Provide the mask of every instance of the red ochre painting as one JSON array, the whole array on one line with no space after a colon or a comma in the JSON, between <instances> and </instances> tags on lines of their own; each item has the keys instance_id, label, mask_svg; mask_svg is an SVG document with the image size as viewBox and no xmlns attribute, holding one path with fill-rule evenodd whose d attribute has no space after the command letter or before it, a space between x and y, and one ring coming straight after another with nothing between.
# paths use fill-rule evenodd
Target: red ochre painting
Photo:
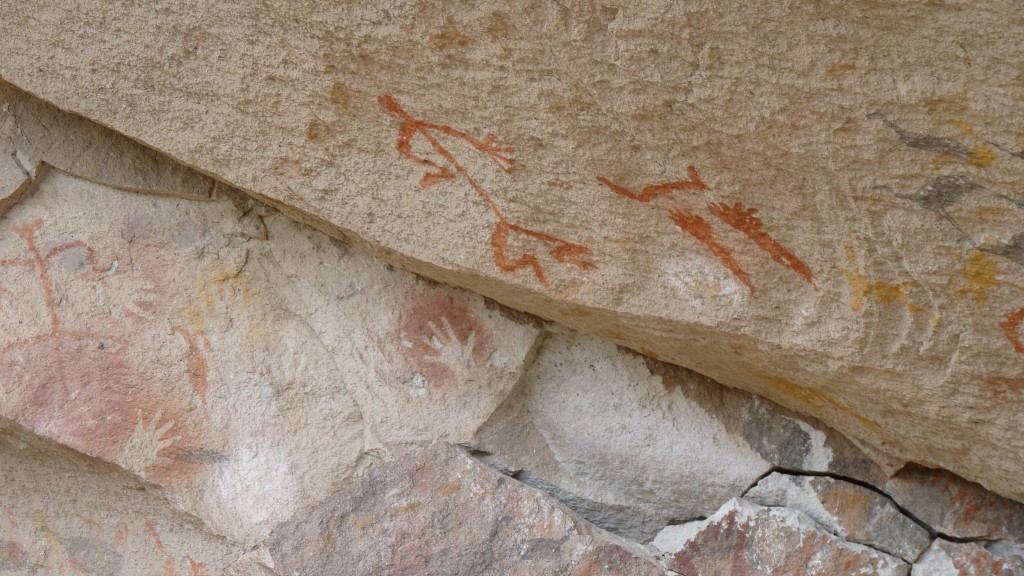
<instances>
[{"instance_id":1,"label":"red ochre painting","mask_svg":"<svg viewBox=\"0 0 1024 576\"><path fill-rule=\"evenodd\" d=\"M462 178L487 205L496 219L490 240L495 264L501 270L509 273L526 268L531 269L539 282L547 287L548 280L539 256L534 252L525 252L517 257L509 255L509 242L516 237L538 241L547 245L547 255L557 262L586 270L596 269L597 265L589 260L590 249L583 245L512 222L506 217L491 193L484 189L456 157L441 141L442 136L462 140L508 174L515 163L511 156L516 148L497 146L495 134L487 134L482 140L447 125L428 122L416 118L407 113L393 96L384 94L377 99L385 113L400 121L396 146L401 155L427 168L420 181L420 187L427 188L444 181ZM421 136L441 159L437 161L419 155L412 150L412 139Z\"/></svg>"},{"instance_id":2,"label":"red ochre painting","mask_svg":"<svg viewBox=\"0 0 1024 576\"><path fill-rule=\"evenodd\" d=\"M748 207L741 203L730 205L726 203L708 203L705 207L707 214L742 233L773 261L793 271L814 288L813 271L792 252L772 237L764 228L763 221L756 215L757 209ZM737 259L730 248L719 236L709 220L682 202L666 209L668 217L681 231L691 236L706 247L734 276L748 288L751 294L756 294L756 287L750 276ZM598 176L598 181L617 194L635 201L647 203L659 197L673 198L678 193L700 194L709 189L693 165L687 167L688 179L646 186L638 193Z\"/></svg>"},{"instance_id":3,"label":"red ochre painting","mask_svg":"<svg viewBox=\"0 0 1024 576\"><path fill-rule=\"evenodd\" d=\"M65 296L56 294L51 261L60 254L73 250L82 251L86 265L76 279L101 285L108 272L97 265L94 248L81 241L65 242L45 251L39 245L38 232L44 224L40 218L13 225L13 231L24 243L24 257L0 259L0 270L13 268L30 269L38 279L38 290L42 296L43 327L39 333L16 339L0 347L0 373L4 374L4 392L7 407L15 412L8 415L36 430L44 432L87 454L117 462L141 473L169 479L186 473L194 467L177 461L177 456L185 450L191 434L182 429L183 415L180 409L168 405L138 385L147 378L125 360L130 341L115 335L78 329L61 318L58 305ZM189 372L193 377L194 394L205 400L205 365L205 361L198 357L191 334L183 334L190 346ZM16 294L8 287L2 291L8 299L33 298L33 294Z\"/></svg>"},{"instance_id":4,"label":"red ochre painting","mask_svg":"<svg viewBox=\"0 0 1024 576\"><path fill-rule=\"evenodd\" d=\"M1014 349L1020 354L1024 355L1024 341L1022 341L1022 324L1024 324L1024 307L1022 309L1009 313L999 325L1004 331Z\"/></svg>"}]
</instances>

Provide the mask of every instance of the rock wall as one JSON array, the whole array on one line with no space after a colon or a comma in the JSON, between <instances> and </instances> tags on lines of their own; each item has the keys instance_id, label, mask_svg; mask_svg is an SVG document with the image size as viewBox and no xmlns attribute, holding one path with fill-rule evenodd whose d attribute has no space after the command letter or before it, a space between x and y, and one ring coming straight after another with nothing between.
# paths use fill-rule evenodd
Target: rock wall
<instances>
[{"instance_id":1,"label":"rock wall","mask_svg":"<svg viewBox=\"0 0 1024 576\"><path fill-rule=\"evenodd\" d=\"M1024 364L1024 231L1022 75L1024 25L1018 2L764 3L699 1L457 3L428 0L396 3L220 2L52 2L29 0L7 10L0 25L1 77L66 109L80 113L286 210L405 268L689 368L817 417L890 458L950 469L1009 497L1024 498L1024 411L1020 410Z\"/></svg>"},{"instance_id":2,"label":"rock wall","mask_svg":"<svg viewBox=\"0 0 1024 576\"><path fill-rule=\"evenodd\" d=\"M619 574L1024 574L1024 506L945 470L893 462L820 421L710 378L394 267L92 122L68 115L5 84L0 103L4 212L0 217L0 502L0 574L212 576L334 575Z\"/></svg>"}]
</instances>

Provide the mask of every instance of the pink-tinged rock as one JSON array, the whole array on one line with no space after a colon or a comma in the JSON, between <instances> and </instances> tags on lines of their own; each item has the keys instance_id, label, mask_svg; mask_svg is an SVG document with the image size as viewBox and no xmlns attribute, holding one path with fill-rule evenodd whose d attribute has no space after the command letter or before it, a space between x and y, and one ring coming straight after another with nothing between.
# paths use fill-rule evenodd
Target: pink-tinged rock
<instances>
[{"instance_id":1,"label":"pink-tinged rock","mask_svg":"<svg viewBox=\"0 0 1024 576\"><path fill-rule=\"evenodd\" d=\"M971 538L991 540L1002 539L1024 540L1024 504L1002 497L987 490L979 484L966 480L948 471L910 465L896 475L883 488L898 504L939 533L957 538Z\"/></svg>"},{"instance_id":2,"label":"pink-tinged rock","mask_svg":"<svg viewBox=\"0 0 1024 576\"><path fill-rule=\"evenodd\" d=\"M234 564L244 549L212 534L195 518L173 510L167 502L143 483L110 465L42 440L19 427L0 420L0 574L10 576L218 576Z\"/></svg>"},{"instance_id":3,"label":"pink-tinged rock","mask_svg":"<svg viewBox=\"0 0 1024 576\"><path fill-rule=\"evenodd\" d=\"M226 200L200 201L122 192L54 170L41 183L37 191L0 218L0 413L35 432L97 458L113 462L162 488L172 502L238 542L253 545L296 510L328 496L348 475L391 442L467 441L515 386L538 330L510 319L479 296L425 282L271 210Z\"/></svg>"},{"instance_id":4,"label":"pink-tinged rock","mask_svg":"<svg viewBox=\"0 0 1024 576\"><path fill-rule=\"evenodd\" d=\"M957 543L937 538L932 545L918 560L912 568L911 576L1024 576L1024 550L1014 546L1002 546L999 542L986 545L979 543Z\"/></svg>"},{"instance_id":5,"label":"pink-tinged rock","mask_svg":"<svg viewBox=\"0 0 1024 576\"><path fill-rule=\"evenodd\" d=\"M394 576L558 575L575 576L660 576L664 572L651 562L592 534L589 528L551 498L491 470L451 446L436 446L394 452L395 460L376 466L334 495L275 530L268 541L273 570L279 574L317 576L388 574Z\"/></svg>"},{"instance_id":6,"label":"pink-tinged rock","mask_svg":"<svg viewBox=\"0 0 1024 576\"><path fill-rule=\"evenodd\" d=\"M733 499L707 520L676 527L656 540L655 545L670 554L667 564L668 568L686 576L713 576L728 574L732 576L787 575L824 576L853 575L906 576L910 566L898 559L868 547L843 541L825 531L806 515L793 509L765 508L741 499Z\"/></svg>"},{"instance_id":7,"label":"pink-tinged rock","mask_svg":"<svg viewBox=\"0 0 1024 576\"><path fill-rule=\"evenodd\" d=\"M1009 497L1024 499L1024 310L1021 242L1024 109L1020 104L1024 30L1018 1L784 2L646 0L555 3L519 0L458 3L429 0L377 3L242 0L198 1L19 0L0 20L0 76L64 109L73 110L307 218L414 271L652 354L809 414L892 457L950 469Z\"/></svg>"},{"instance_id":8,"label":"pink-tinged rock","mask_svg":"<svg viewBox=\"0 0 1024 576\"><path fill-rule=\"evenodd\" d=\"M867 545L900 558L912 563L931 542L931 537L925 529L900 512L891 500L876 492L855 484L826 477L790 475L776 472L766 477L745 494L744 498L762 506L788 507L805 513L830 532L848 541Z\"/></svg>"}]
</instances>

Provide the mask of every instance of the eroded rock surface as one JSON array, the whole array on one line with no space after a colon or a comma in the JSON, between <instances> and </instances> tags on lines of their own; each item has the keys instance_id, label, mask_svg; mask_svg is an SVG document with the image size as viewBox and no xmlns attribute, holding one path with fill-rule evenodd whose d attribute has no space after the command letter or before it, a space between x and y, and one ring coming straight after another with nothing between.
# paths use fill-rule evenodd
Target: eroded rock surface
<instances>
[{"instance_id":1,"label":"eroded rock surface","mask_svg":"<svg viewBox=\"0 0 1024 576\"><path fill-rule=\"evenodd\" d=\"M744 538L722 542L723 510L751 505L731 501L768 472L825 474L876 487L943 537L978 540L926 552L923 566L967 564L1009 571L1024 539L1024 508L946 471L908 467L889 479L901 464L817 421L691 372L403 272L217 184L216 195L148 189L154 163L112 165L113 155L99 155L99 174L116 175L121 191L48 166L51 159L120 148L125 141L86 143L50 138L46 156L32 160L0 133L20 202L0 217L0 397L1 475L10 468L0 494L0 569L16 574L160 574L164 576L286 576L285 567L356 574L437 567L436 573L661 573L647 558L652 536L661 547L701 528L683 556L661 559L681 569L791 572L808 560L820 570L857 567L866 573L901 573L903 565L883 552L911 557L871 521L886 518L892 530L903 524L884 503L840 482L817 478L799 482L807 498L773 500L779 507L747 513ZM102 140L120 138L79 119L68 132ZM714 520L662 528L712 513ZM194 181L178 167L159 174L183 174L178 183ZM475 459L449 444L465 443Z\"/></svg>"},{"instance_id":2,"label":"eroded rock surface","mask_svg":"<svg viewBox=\"0 0 1024 576\"><path fill-rule=\"evenodd\" d=\"M517 478L556 494L589 520L609 530L646 543L666 524L710 515L729 499L740 495L773 467L848 475L874 482L884 481L885 474L862 452L828 427L791 414L772 403L723 386L693 372L648 359L598 338L557 330L544 340L520 387L479 432L473 446L493 456L495 463L515 472Z\"/></svg>"},{"instance_id":3,"label":"eroded rock surface","mask_svg":"<svg viewBox=\"0 0 1024 576\"><path fill-rule=\"evenodd\" d=\"M0 336L0 374L4 375L0 413L39 433L92 456L114 462L168 489L175 501L226 534L249 544L299 508L323 498L356 467L360 453L372 458L386 442L467 441L516 384L537 328L513 322L475 296L422 282L277 214L247 220L230 202L202 203L124 193L55 172L0 222L0 313L5 329Z\"/></svg>"},{"instance_id":4,"label":"eroded rock surface","mask_svg":"<svg viewBox=\"0 0 1024 576\"><path fill-rule=\"evenodd\" d=\"M826 529L844 539L869 546L913 563L933 540L927 531L904 514L888 499L876 492L849 482L818 476L798 476L774 473L762 480L744 495L745 499L763 506L791 508L805 513Z\"/></svg>"},{"instance_id":5,"label":"eroded rock surface","mask_svg":"<svg viewBox=\"0 0 1024 576\"><path fill-rule=\"evenodd\" d=\"M210 576L222 574L244 553L241 547L211 533L193 518L172 510L166 502L141 482L109 465L45 442L25 430L0 419L0 575L73 576Z\"/></svg>"},{"instance_id":6,"label":"eroded rock surface","mask_svg":"<svg viewBox=\"0 0 1024 576\"><path fill-rule=\"evenodd\" d=\"M734 499L705 521L693 523L659 537L656 545L671 556L667 564L670 569L682 574L708 575L713 574L759 575L764 574L803 574L814 576L849 574L907 576L910 568L905 562L865 546L845 542L824 531L805 514L794 510L762 507L740 499Z\"/></svg>"},{"instance_id":7,"label":"eroded rock surface","mask_svg":"<svg viewBox=\"0 0 1024 576\"><path fill-rule=\"evenodd\" d=\"M63 111L0 80L0 140L6 139L16 150L15 156L23 167L34 166L42 163L91 181L121 189L147 193L205 199L214 195L217 185L214 180L186 167L158 152L84 118Z\"/></svg>"},{"instance_id":8,"label":"eroded rock surface","mask_svg":"<svg viewBox=\"0 0 1024 576\"><path fill-rule=\"evenodd\" d=\"M1024 575L1024 550L1019 548L1013 549L1002 548L998 545L987 547L978 543L958 543L937 539L914 566L910 576L1017 576Z\"/></svg>"},{"instance_id":9,"label":"eroded rock surface","mask_svg":"<svg viewBox=\"0 0 1024 576\"><path fill-rule=\"evenodd\" d=\"M440 446L396 455L396 460L374 468L326 501L275 531L268 543L273 569L281 574L328 575L341 574L448 575L562 574L576 576L659 576L664 573L657 565L622 548L592 537L571 513L536 491L483 466L453 447Z\"/></svg>"},{"instance_id":10,"label":"eroded rock surface","mask_svg":"<svg viewBox=\"0 0 1024 576\"><path fill-rule=\"evenodd\" d=\"M930 469L912 465L902 470L886 483L884 489L898 503L939 533L955 538L965 539L996 540L1006 538L1024 542L1024 504L1001 497L986 490L976 483L968 481L944 470Z\"/></svg>"},{"instance_id":11,"label":"eroded rock surface","mask_svg":"<svg viewBox=\"0 0 1024 576\"><path fill-rule=\"evenodd\" d=\"M467 6L425 0L396 6L241 2L57 3L33 0L8 10L0 26L0 76L23 88L201 168L431 278L471 288L505 303L607 337L816 416L884 454L954 471L1005 495L1023 499L1024 287L1021 106L1024 22L1014 2L934 3L753 4L733 1L536 4L529 1Z\"/></svg>"}]
</instances>

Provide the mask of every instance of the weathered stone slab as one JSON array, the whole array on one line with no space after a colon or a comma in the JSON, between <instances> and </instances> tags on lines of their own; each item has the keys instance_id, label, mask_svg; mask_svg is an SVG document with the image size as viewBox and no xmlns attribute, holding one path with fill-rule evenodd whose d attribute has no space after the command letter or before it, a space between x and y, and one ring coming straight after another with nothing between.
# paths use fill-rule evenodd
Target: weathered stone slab
<instances>
[{"instance_id":1,"label":"weathered stone slab","mask_svg":"<svg viewBox=\"0 0 1024 576\"><path fill-rule=\"evenodd\" d=\"M473 447L488 454L484 460L506 469L519 480L550 492L597 526L646 543L665 525L712 514L731 498L740 496L772 467L847 475L881 485L887 480L882 470L847 440L818 422L802 419L748 393L726 387L691 371L652 360L597 338L555 329L545 338L519 388L478 432Z\"/></svg>"},{"instance_id":2,"label":"weathered stone slab","mask_svg":"<svg viewBox=\"0 0 1024 576\"><path fill-rule=\"evenodd\" d=\"M454 447L437 445L398 453L395 460L374 467L333 496L279 528L268 541L272 567L277 573L315 576L340 574L441 575L451 576L553 574L580 576L616 575L659 576L665 573L654 563L592 535L586 525L552 499L479 464Z\"/></svg>"},{"instance_id":3,"label":"weathered stone slab","mask_svg":"<svg viewBox=\"0 0 1024 576\"><path fill-rule=\"evenodd\" d=\"M803 574L810 576L830 576L842 574L907 576L910 566L891 556L868 547L843 541L823 530L803 513L790 509L762 507L739 498L730 501L714 515L706 520L668 529L655 540L655 545L670 555L667 567L681 574L692 575L732 574L743 575Z\"/></svg>"},{"instance_id":4,"label":"weathered stone slab","mask_svg":"<svg viewBox=\"0 0 1024 576\"><path fill-rule=\"evenodd\" d=\"M913 567L910 576L1024 576L1024 550L1016 549L1001 550L997 544L992 550L980 543L956 543L941 539L937 539Z\"/></svg>"},{"instance_id":5,"label":"weathered stone slab","mask_svg":"<svg viewBox=\"0 0 1024 576\"><path fill-rule=\"evenodd\" d=\"M34 166L44 162L48 165L90 181L125 190L191 198L211 198L218 186L214 180L176 162L164 155L94 122L63 111L0 80L0 139L7 138L13 145L22 164Z\"/></svg>"},{"instance_id":6,"label":"weathered stone slab","mask_svg":"<svg viewBox=\"0 0 1024 576\"><path fill-rule=\"evenodd\" d=\"M512 320L482 297L420 280L270 210L239 209L226 200L203 202L120 192L54 170L33 194L0 219L0 415L83 453L115 463L162 487L169 500L235 540L250 546L301 507L323 499L360 466L385 455L384 444L399 442L468 441L518 381L538 329Z\"/></svg>"},{"instance_id":7,"label":"weathered stone slab","mask_svg":"<svg viewBox=\"0 0 1024 576\"><path fill-rule=\"evenodd\" d=\"M902 470L885 484L883 490L905 509L940 533L955 538L990 540L1009 539L1024 542L1024 504L1001 497L986 490L981 486L943 470L925 468L912 465Z\"/></svg>"},{"instance_id":8,"label":"weathered stone slab","mask_svg":"<svg viewBox=\"0 0 1024 576\"><path fill-rule=\"evenodd\" d=\"M518 308L600 334L809 413L892 456L950 469L1016 499L1024 498L1024 409L1024 260L1021 256L1024 122L1020 104L1024 25L1016 3L996 0L961 5L925 3L849 3L814 6L702 1L681 6L668 0L539 6L526 2L467 6L424 0L402 6L240 2L55 3L32 0L6 12L0 28L0 76L66 109L73 110L263 197L426 276L471 288Z\"/></svg>"},{"instance_id":9,"label":"weathered stone slab","mask_svg":"<svg viewBox=\"0 0 1024 576\"><path fill-rule=\"evenodd\" d=\"M31 190L35 178L43 175L38 164L26 166L18 156L18 152L13 143L1 133L0 136L0 215L2 215L24 197Z\"/></svg>"},{"instance_id":10,"label":"weathered stone slab","mask_svg":"<svg viewBox=\"0 0 1024 576\"><path fill-rule=\"evenodd\" d=\"M906 516L887 498L862 486L826 477L797 476L775 472L766 477L744 495L744 499L763 506L787 507L805 513L821 526L845 540L866 545L910 562L914 561L929 545L932 539L925 529Z\"/></svg>"},{"instance_id":11,"label":"weathered stone slab","mask_svg":"<svg viewBox=\"0 0 1024 576\"><path fill-rule=\"evenodd\" d=\"M75 576L212 576L223 574L243 552L242 548L208 532L202 524L191 517L172 510L164 500L136 479L112 466L45 442L19 427L0 420L0 575Z\"/></svg>"}]
</instances>

